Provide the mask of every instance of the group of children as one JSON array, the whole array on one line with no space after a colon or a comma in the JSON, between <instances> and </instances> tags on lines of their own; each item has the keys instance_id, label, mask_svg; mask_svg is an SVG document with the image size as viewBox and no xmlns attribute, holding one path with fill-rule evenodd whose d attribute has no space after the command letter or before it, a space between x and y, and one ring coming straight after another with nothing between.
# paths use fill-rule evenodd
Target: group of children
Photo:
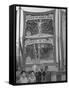
<instances>
[{"instance_id":1,"label":"group of children","mask_svg":"<svg viewBox=\"0 0 69 90\"><path fill-rule=\"evenodd\" d=\"M36 82L36 78L34 72L33 71L29 72L21 71L23 72L17 72L16 81L18 83L31 83Z\"/></svg>"},{"instance_id":2,"label":"group of children","mask_svg":"<svg viewBox=\"0 0 69 90\"><path fill-rule=\"evenodd\" d=\"M40 82L44 81L42 82L46 81L46 70L41 69L41 70L36 72L32 71L27 72L25 71L16 71L16 83L35 83L36 81L36 83Z\"/></svg>"}]
</instances>

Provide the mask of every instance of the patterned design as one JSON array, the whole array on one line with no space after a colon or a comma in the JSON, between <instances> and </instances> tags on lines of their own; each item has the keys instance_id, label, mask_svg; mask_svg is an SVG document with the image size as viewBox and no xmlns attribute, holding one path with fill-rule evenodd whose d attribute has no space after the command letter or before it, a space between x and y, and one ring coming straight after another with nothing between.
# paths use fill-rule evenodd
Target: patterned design
<instances>
[{"instance_id":1,"label":"patterned design","mask_svg":"<svg viewBox=\"0 0 69 90\"><path fill-rule=\"evenodd\" d=\"M37 34L38 33L38 29L37 22L34 21L36 20L28 20L26 23L26 30L25 28L27 34L28 30L29 31L31 32L31 35Z\"/></svg>"},{"instance_id":2,"label":"patterned design","mask_svg":"<svg viewBox=\"0 0 69 90\"><path fill-rule=\"evenodd\" d=\"M31 57L31 59L35 58L34 54L34 50L33 47L34 49L33 45L28 45L26 48L26 58L27 56Z\"/></svg>"},{"instance_id":3,"label":"patterned design","mask_svg":"<svg viewBox=\"0 0 69 90\"><path fill-rule=\"evenodd\" d=\"M42 33L49 34L53 34L54 33L53 26L53 20L51 19L46 19L41 21L45 23L41 24Z\"/></svg>"},{"instance_id":4,"label":"patterned design","mask_svg":"<svg viewBox=\"0 0 69 90\"><path fill-rule=\"evenodd\" d=\"M53 13L46 14L42 15L44 14L34 13L25 12L25 24L26 22L25 27L25 39L26 37L25 41L26 55L27 58L28 56L32 59L30 60L35 60L36 61L37 60L38 62L39 59L43 61L44 59L46 61L53 60L54 57L53 52L54 54L53 42L54 28L53 29L54 25L54 20L53 22L54 18L53 19L54 15ZM44 41L41 39L46 39ZM51 38L52 36L52 40Z\"/></svg>"},{"instance_id":5,"label":"patterned design","mask_svg":"<svg viewBox=\"0 0 69 90\"><path fill-rule=\"evenodd\" d=\"M53 53L53 49L52 45L48 44L44 44L44 48L43 46L40 50L40 55L41 53L40 58L40 59L53 60L53 56L54 58Z\"/></svg>"}]
</instances>

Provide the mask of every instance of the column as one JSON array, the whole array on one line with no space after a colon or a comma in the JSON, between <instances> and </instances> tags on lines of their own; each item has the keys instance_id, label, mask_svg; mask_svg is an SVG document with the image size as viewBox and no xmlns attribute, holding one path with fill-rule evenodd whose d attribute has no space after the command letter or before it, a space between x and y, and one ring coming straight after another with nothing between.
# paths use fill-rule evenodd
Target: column
<instances>
[{"instance_id":1,"label":"column","mask_svg":"<svg viewBox=\"0 0 69 90\"><path fill-rule=\"evenodd\" d=\"M59 61L59 57L58 52L59 54L58 49L58 28L59 30L58 26L59 20L58 19L59 11L60 10L56 9L55 14L55 47L56 51L55 49L56 53L56 60L57 64Z\"/></svg>"},{"instance_id":2,"label":"column","mask_svg":"<svg viewBox=\"0 0 69 90\"><path fill-rule=\"evenodd\" d=\"M17 32L16 30L17 35L16 36L16 41L18 42L18 46L19 50L18 52L19 52L18 56L19 54L19 61L21 69L23 68L23 44L22 40L23 34L23 11L21 7L18 7L17 10L17 24L16 28Z\"/></svg>"},{"instance_id":3,"label":"column","mask_svg":"<svg viewBox=\"0 0 69 90\"><path fill-rule=\"evenodd\" d=\"M41 18L39 23L38 21L38 25L39 33L39 37L41 34L41 22L42 24L41 20ZM40 42L38 45L38 63L40 60L40 50L41 46L40 48Z\"/></svg>"}]
</instances>

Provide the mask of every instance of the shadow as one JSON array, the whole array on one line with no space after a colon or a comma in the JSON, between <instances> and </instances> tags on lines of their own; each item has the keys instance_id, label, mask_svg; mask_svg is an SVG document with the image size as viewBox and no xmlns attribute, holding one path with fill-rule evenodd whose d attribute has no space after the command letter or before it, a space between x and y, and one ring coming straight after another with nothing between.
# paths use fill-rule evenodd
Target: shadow
<instances>
[{"instance_id":1,"label":"shadow","mask_svg":"<svg viewBox=\"0 0 69 90\"><path fill-rule=\"evenodd\" d=\"M9 84L9 81L5 81L5 83Z\"/></svg>"}]
</instances>

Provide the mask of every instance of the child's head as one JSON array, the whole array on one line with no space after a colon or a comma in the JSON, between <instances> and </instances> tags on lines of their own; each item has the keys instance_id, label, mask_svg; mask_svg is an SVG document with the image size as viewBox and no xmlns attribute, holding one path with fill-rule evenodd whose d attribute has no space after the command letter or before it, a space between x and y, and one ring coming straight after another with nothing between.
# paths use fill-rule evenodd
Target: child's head
<instances>
[{"instance_id":1,"label":"child's head","mask_svg":"<svg viewBox=\"0 0 69 90\"><path fill-rule=\"evenodd\" d=\"M34 71L31 71L31 75L34 75Z\"/></svg>"},{"instance_id":2,"label":"child's head","mask_svg":"<svg viewBox=\"0 0 69 90\"><path fill-rule=\"evenodd\" d=\"M26 72L24 71L22 71L21 74L22 77L26 77Z\"/></svg>"},{"instance_id":3,"label":"child's head","mask_svg":"<svg viewBox=\"0 0 69 90\"><path fill-rule=\"evenodd\" d=\"M20 77L20 73L22 72L18 71L16 73L16 78L18 81Z\"/></svg>"}]
</instances>

